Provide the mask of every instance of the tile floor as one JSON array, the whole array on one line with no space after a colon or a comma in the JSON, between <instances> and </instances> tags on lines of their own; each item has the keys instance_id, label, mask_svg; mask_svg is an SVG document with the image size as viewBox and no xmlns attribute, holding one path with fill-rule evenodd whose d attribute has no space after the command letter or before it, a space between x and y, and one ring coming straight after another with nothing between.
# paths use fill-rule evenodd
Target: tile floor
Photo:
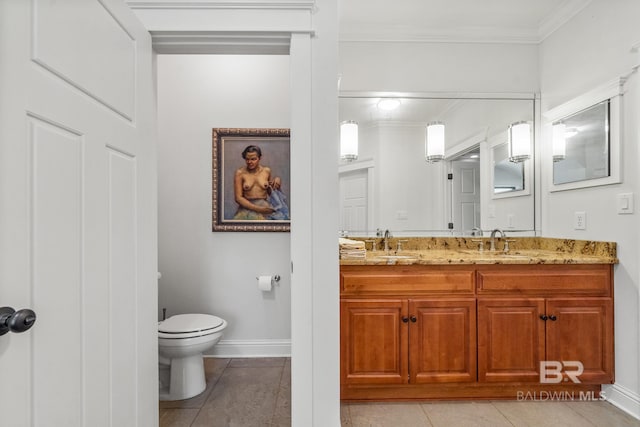
<instances>
[{"instance_id":1,"label":"tile floor","mask_svg":"<svg viewBox=\"0 0 640 427\"><path fill-rule=\"evenodd\" d=\"M420 426L431 427L449 426L462 427L480 426L495 427L531 426L540 427L640 427L640 421L628 415L607 402L554 402L481 401L475 402L379 403L359 403L341 404L342 427L416 427ZM290 410L290 358L223 359L219 358L205 358L207 389L202 394L191 399L172 402L160 402L160 427L218 426L231 427L287 427L291 425Z\"/></svg>"}]
</instances>

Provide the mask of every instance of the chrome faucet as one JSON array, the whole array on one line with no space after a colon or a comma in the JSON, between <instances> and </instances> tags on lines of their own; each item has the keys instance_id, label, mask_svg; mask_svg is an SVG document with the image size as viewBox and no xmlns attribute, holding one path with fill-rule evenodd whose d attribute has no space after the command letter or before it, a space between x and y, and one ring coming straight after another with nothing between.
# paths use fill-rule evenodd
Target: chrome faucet
<instances>
[{"instance_id":1,"label":"chrome faucet","mask_svg":"<svg viewBox=\"0 0 640 427\"><path fill-rule=\"evenodd\" d=\"M481 228L477 227L473 227L471 231L471 236L483 236L483 232Z\"/></svg>"},{"instance_id":2,"label":"chrome faucet","mask_svg":"<svg viewBox=\"0 0 640 427\"><path fill-rule=\"evenodd\" d=\"M390 232L387 228L384 233L384 250L386 254L388 254L390 249L389 246L389 238L392 237Z\"/></svg>"},{"instance_id":3,"label":"chrome faucet","mask_svg":"<svg viewBox=\"0 0 640 427\"><path fill-rule=\"evenodd\" d=\"M494 251L496 250L495 245L495 239L496 233L500 233L500 237L503 238L505 238L506 237L504 232L500 229L493 229L490 236L490 251Z\"/></svg>"}]
</instances>

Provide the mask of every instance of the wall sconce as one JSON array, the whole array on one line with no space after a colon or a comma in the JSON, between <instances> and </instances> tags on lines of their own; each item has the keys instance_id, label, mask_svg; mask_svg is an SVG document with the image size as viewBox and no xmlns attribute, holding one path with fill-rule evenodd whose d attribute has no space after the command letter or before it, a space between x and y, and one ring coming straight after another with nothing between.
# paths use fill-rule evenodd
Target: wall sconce
<instances>
[{"instance_id":1,"label":"wall sconce","mask_svg":"<svg viewBox=\"0 0 640 427\"><path fill-rule=\"evenodd\" d=\"M358 124L354 121L343 121L340 126L340 147L341 159L349 162L358 159Z\"/></svg>"},{"instance_id":2,"label":"wall sconce","mask_svg":"<svg viewBox=\"0 0 640 427\"><path fill-rule=\"evenodd\" d=\"M566 151L566 139L567 135L566 130L566 125L563 123L557 123L553 125L552 151L553 157L553 161L556 162L561 161L565 159Z\"/></svg>"},{"instance_id":3,"label":"wall sconce","mask_svg":"<svg viewBox=\"0 0 640 427\"><path fill-rule=\"evenodd\" d=\"M440 161L444 159L445 139L445 125L440 122L432 122L427 125L426 130L425 153L425 158L427 162L432 163Z\"/></svg>"},{"instance_id":4,"label":"wall sconce","mask_svg":"<svg viewBox=\"0 0 640 427\"><path fill-rule=\"evenodd\" d=\"M531 154L531 130L529 122L517 122L510 125L508 129L508 136L509 158L510 161L516 163L522 162L530 158Z\"/></svg>"}]
</instances>

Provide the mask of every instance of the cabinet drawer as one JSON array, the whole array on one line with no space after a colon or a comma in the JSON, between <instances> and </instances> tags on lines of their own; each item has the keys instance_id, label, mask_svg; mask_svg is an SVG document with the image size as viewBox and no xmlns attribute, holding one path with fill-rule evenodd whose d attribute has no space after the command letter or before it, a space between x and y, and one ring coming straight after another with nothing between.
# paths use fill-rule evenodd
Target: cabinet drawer
<instances>
[{"instance_id":1,"label":"cabinet drawer","mask_svg":"<svg viewBox=\"0 0 640 427\"><path fill-rule=\"evenodd\" d=\"M474 294L474 270L469 268L454 268L450 265L446 268L437 267L411 266L396 267L384 266L369 266L365 267L353 266L354 267L341 269L341 294L377 293L382 294L397 294L409 293L413 295L436 294Z\"/></svg>"},{"instance_id":2,"label":"cabinet drawer","mask_svg":"<svg viewBox=\"0 0 640 427\"><path fill-rule=\"evenodd\" d=\"M594 295L609 296L611 291L611 265L559 265L515 266L504 267L497 266L478 269L477 274L477 280L478 294L495 294L508 293L512 295L516 292L520 294L563 294Z\"/></svg>"}]
</instances>

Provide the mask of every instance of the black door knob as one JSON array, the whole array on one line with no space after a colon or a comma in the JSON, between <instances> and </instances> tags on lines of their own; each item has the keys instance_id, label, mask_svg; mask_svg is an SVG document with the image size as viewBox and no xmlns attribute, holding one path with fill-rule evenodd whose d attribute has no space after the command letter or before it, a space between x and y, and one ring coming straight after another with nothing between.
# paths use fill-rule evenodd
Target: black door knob
<instances>
[{"instance_id":1,"label":"black door knob","mask_svg":"<svg viewBox=\"0 0 640 427\"><path fill-rule=\"evenodd\" d=\"M547 316L543 314L543 315L538 316L540 317L540 320L541 318L544 322L545 321L549 318Z\"/></svg>"},{"instance_id":2,"label":"black door knob","mask_svg":"<svg viewBox=\"0 0 640 427\"><path fill-rule=\"evenodd\" d=\"M416 316L412 315L411 316L410 318L411 322L415 323L417 320Z\"/></svg>"},{"instance_id":3,"label":"black door knob","mask_svg":"<svg viewBox=\"0 0 640 427\"><path fill-rule=\"evenodd\" d=\"M554 315L550 315L549 318L551 321L556 321L557 319L558 318Z\"/></svg>"},{"instance_id":4,"label":"black door knob","mask_svg":"<svg viewBox=\"0 0 640 427\"><path fill-rule=\"evenodd\" d=\"M403 317L402 320L403 323L408 323L409 319L408 317Z\"/></svg>"},{"instance_id":5,"label":"black door knob","mask_svg":"<svg viewBox=\"0 0 640 427\"><path fill-rule=\"evenodd\" d=\"M32 327L36 320L36 316L34 311L29 309L22 309L16 312L12 307L0 307L0 335L3 335L11 331L17 333L24 332Z\"/></svg>"}]
</instances>

